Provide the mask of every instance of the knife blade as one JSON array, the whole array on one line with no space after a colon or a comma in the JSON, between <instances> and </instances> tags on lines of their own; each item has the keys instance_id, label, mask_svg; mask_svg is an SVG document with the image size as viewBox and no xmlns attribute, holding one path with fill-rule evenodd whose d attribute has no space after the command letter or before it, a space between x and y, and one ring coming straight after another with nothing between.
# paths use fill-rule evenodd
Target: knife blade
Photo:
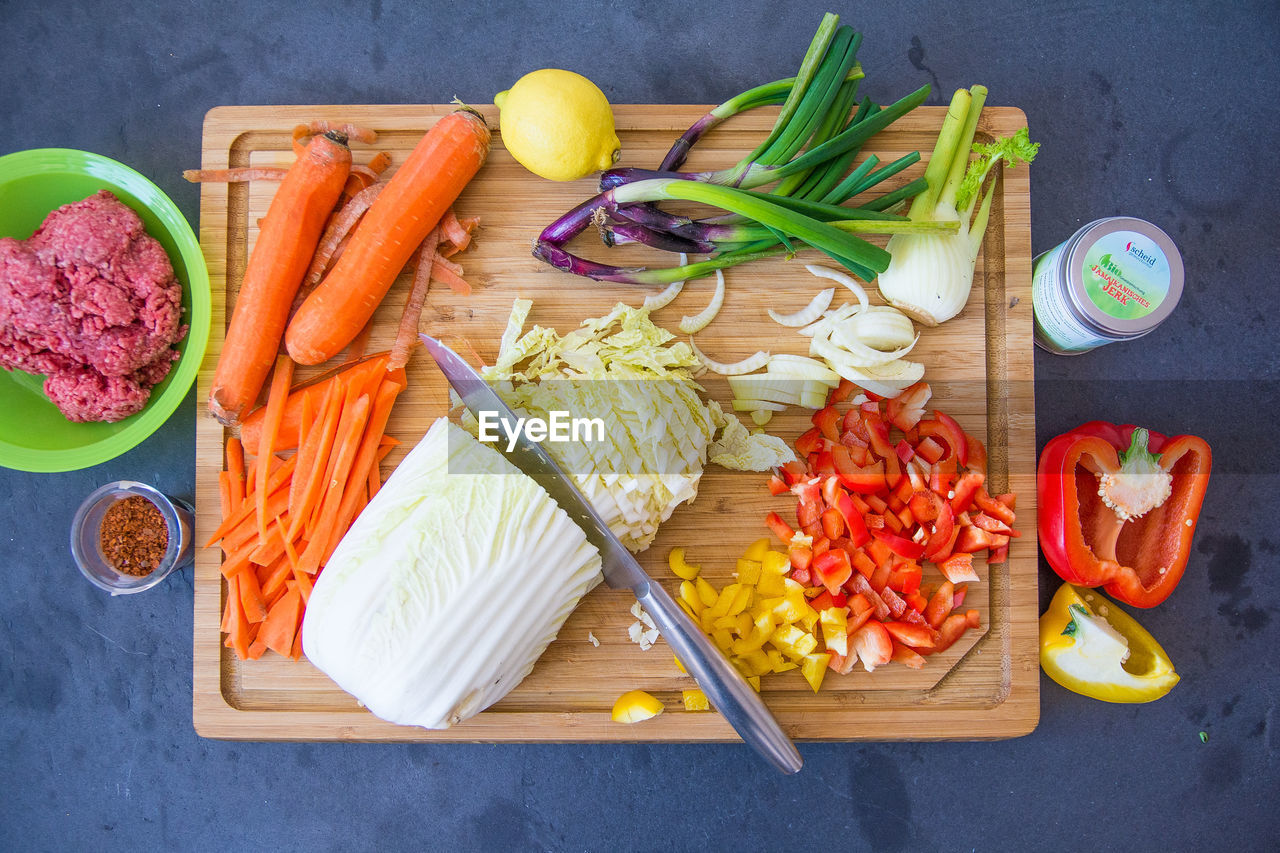
<instances>
[{"instance_id":1,"label":"knife blade","mask_svg":"<svg viewBox=\"0 0 1280 853\"><path fill-rule=\"evenodd\" d=\"M631 589L677 656L714 706L748 744L778 769L790 775L802 767L801 755L763 702L739 672L659 584L654 582L617 538L571 480L538 442L531 441L523 430L516 431L518 417L487 382L449 347L424 333L420 337L456 394L476 417L490 413L503 423L505 434L518 436L510 451L501 443L494 444L518 469L541 485L600 552L604 579L610 587Z\"/></svg>"}]
</instances>

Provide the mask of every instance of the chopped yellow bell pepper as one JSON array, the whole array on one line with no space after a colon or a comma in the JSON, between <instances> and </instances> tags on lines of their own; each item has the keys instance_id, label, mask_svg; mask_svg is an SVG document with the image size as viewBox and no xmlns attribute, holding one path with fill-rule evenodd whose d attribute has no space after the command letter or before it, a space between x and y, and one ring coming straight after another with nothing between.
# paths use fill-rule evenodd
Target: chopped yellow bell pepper
<instances>
[{"instance_id":1,"label":"chopped yellow bell pepper","mask_svg":"<svg viewBox=\"0 0 1280 853\"><path fill-rule=\"evenodd\" d=\"M755 692L759 693L761 688L761 681L759 676L752 675L746 677L746 680L755 691Z\"/></svg>"},{"instance_id":2,"label":"chopped yellow bell pepper","mask_svg":"<svg viewBox=\"0 0 1280 853\"><path fill-rule=\"evenodd\" d=\"M682 663L679 658L673 655L673 660L676 668L682 673L687 674L687 671Z\"/></svg>"},{"instance_id":3,"label":"chopped yellow bell pepper","mask_svg":"<svg viewBox=\"0 0 1280 853\"><path fill-rule=\"evenodd\" d=\"M764 574L780 575L784 575L789 572L791 568L789 555L785 553L771 550L767 552L762 559L762 570Z\"/></svg>"},{"instance_id":4,"label":"chopped yellow bell pepper","mask_svg":"<svg viewBox=\"0 0 1280 853\"><path fill-rule=\"evenodd\" d=\"M762 564L758 561L743 559L737 560L737 579L739 583L754 586L760 579L762 572Z\"/></svg>"},{"instance_id":5,"label":"chopped yellow bell pepper","mask_svg":"<svg viewBox=\"0 0 1280 853\"><path fill-rule=\"evenodd\" d=\"M769 549L770 540L766 537L757 540L749 547L744 555L744 559L759 562L763 560L765 555Z\"/></svg>"},{"instance_id":6,"label":"chopped yellow bell pepper","mask_svg":"<svg viewBox=\"0 0 1280 853\"><path fill-rule=\"evenodd\" d=\"M848 622L847 618L848 612L844 607L831 607L820 612L820 619L824 644L826 649L842 656L848 657Z\"/></svg>"},{"instance_id":7,"label":"chopped yellow bell pepper","mask_svg":"<svg viewBox=\"0 0 1280 853\"><path fill-rule=\"evenodd\" d=\"M685 559L683 547L672 548L668 558L669 567L674 574L684 580L691 581L698 576L701 570L699 566L688 564Z\"/></svg>"},{"instance_id":8,"label":"chopped yellow bell pepper","mask_svg":"<svg viewBox=\"0 0 1280 853\"><path fill-rule=\"evenodd\" d=\"M696 617L700 615L704 607L702 600L694 583L687 581L683 581L680 586L680 600L688 604L691 614Z\"/></svg>"},{"instance_id":9,"label":"chopped yellow bell pepper","mask_svg":"<svg viewBox=\"0 0 1280 853\"><path fill-rule=\"evenodd\" d=\"M1130 616L1095 590L1064 583L1040 620L1040 658L1042 667L1051 679L1070 690L1098 700L1117 703L1141 703L1153 701L1167 694L1180 680L1170 660L1157 641Z\"/></svg>"},{"instance_id":10,"label":"chopped yellow bell pepper","mask_svg":"<svg viewBox=\"0 0 1280 853\"><path fill-rule=\"evenodd\" d=\"M816 694L820 688L831 657L830 653L806 654L800 666L802 673Z\"/></svg>"},{"instance_id":11,"label":"chopped yellow bell pepper","mask_svg":"<svg viewBox=\"0 0 1280 853\"><path fill-rule=\"evenodd\" d=\"M704 607L710 607L714 605L718 597L718 594L714 587L702 577L698 576L695 582L695 588L699 599Z\"/></svg>"},{"instance_id":12,"label":"chopped yellow bell pepper","mask_svg":"<svg viewBox=\"0 0 1280 853\"><path fill-rule=\"evenodd\" d=\"M690 711L709 711L711 707L708 699L703 691L699 689L684 689L682 692L682 699L685 710Z\"/></svg>"},{"instance_id":13,"label":"chopped yellow bell pepper","mask_svg":"<svg viewBox=\"0 0 1280 853\"><path fill-rule=\"evenodd\" d=\"M766 653L771 663L772 672L781 673L797 668L797 664L787 660L780 652L775 649L767 649Z\"/></svg>"}]
</instances>

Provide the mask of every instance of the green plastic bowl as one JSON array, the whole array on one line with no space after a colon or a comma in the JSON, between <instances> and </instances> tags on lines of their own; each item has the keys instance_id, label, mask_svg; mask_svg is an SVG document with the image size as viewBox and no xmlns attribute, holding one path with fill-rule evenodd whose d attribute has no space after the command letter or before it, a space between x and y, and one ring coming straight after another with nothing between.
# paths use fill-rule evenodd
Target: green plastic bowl
<instances>
[{"instance_id":1,"label":"green plastic bowl","mask_svg":"<svg viewBox=\"0 0 1280 853\"><path fill-rule=\"evenodd\" d=\"M107 188L139 214L149 234L161 243L183 288L183 321L190 326L187 336L176 346L181 356L163 382L154 387L145 409L117 423L76 423L68 421L42 392L43 377L18 371L0 370L0 466L31 472L58 472L76 470L104 463L137 446L163 424L178 407L196 378L206 347L210 326L210 286L207 268L195 234L177 206L151 181L127 166L97 154L69 149L32 149L0 157L0 237L28 238L51 211Z\"/></svg>"}]
</instances>

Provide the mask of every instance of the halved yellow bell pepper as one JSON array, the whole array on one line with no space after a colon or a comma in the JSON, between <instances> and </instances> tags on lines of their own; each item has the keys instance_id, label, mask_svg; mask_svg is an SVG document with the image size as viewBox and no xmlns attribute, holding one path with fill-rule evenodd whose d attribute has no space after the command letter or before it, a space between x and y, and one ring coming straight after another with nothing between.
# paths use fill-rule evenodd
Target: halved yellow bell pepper
<instances>
[{"instance_id":1,"label":"halved yellow bell pepper","mask_svg":"<svg viewBox=\"0 0 1280 853\"><path fill-rule=\"evenodd\" d=\"M1167 694L1180 681L1170 659L1157 641L1130 616L1095 590L1064 583L1039 621L1041 665L1050 678L1067 689L1098 700L1117 703L1143 703L1153 701Z\"/></svg>"}]
</instances>

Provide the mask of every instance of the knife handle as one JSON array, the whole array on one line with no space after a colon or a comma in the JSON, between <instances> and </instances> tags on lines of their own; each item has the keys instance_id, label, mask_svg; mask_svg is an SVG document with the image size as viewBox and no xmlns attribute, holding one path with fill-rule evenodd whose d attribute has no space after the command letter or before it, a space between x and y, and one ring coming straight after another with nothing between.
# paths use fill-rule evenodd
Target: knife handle
<instances>
[{"instance_id":1,"label":"knife handle","mask_svg":"<svg viewBox=\"0 0 1280 853\"><path fill-rule=\"evenodd\" d=\"M635 591L638 599L689 674L693 676L710 701L746 742L783 773L794 774L800 770L804 759L759 696L740 673L680 607L658 582L650 580Z\"/></svg>"}]
</instances>

